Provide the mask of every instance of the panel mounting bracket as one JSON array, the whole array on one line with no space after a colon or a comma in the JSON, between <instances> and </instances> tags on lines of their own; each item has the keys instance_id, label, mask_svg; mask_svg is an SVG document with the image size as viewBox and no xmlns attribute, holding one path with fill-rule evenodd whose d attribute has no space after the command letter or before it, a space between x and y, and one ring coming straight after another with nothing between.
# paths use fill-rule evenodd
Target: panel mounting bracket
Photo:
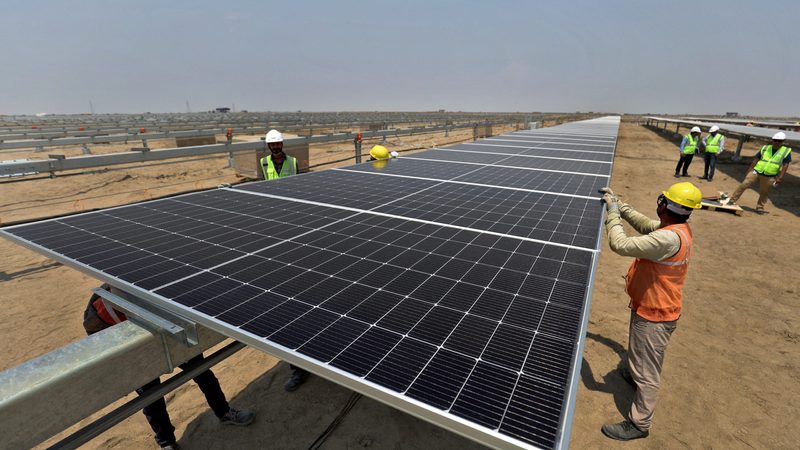
<instances>
[{"instance_id":1,"label":"panel mounting bracket","mask_svg":"<svg viewBox=\"0 0 800 450\"><path fill-rule=\"evenodd\" d=\"M197 326L196 322L156 306L116 289L110 291L100 288L95 288L91 291L112 305L116 309L125 313L131 321L149 330L161 333L180 342L188 347L192 347L198 344Z\"/></svg>"}]
</instances>

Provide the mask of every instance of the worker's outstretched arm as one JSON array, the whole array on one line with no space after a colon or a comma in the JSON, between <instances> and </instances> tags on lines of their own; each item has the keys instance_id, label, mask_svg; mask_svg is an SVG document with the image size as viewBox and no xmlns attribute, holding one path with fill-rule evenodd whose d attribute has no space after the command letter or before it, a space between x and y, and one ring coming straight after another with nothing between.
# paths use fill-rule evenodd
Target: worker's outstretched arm
<instances>
[{"instance_id":1,"label":"worker's outstretched arm","mask_svg":"<svg viewBox=\"0 0 800 450\"><path fill-rule=\"evenodd\" d=\"M630 206L619 199L609 187L605 187L599 190L604 194L602 200L607 206L609 214L613 204L613 209L617 210L622 219L626 220L635 230L641 234L648 234L658 229L661 221L653 220L642 214L636 211Z\"/></svg>"},{"instance_id":2,"label":"worker's outstretched arm","mask_svg":"<svg viewBox=\"0 0 800 450\"><path fill-rule=\"evenodd\" d=\"M624 230L618 204L614 203L607 203L606 229L608 234L610 248L616 253L625 256L654 260L660 260L673 256L680 249L680 239L675 232L667 230L655 230L642 236L628 237Z\"/></svg>"},{"instance_id":3,"label":"worker's outstretched arm","mask_svg":"<svg viewBox=\"0 0 800 450\"><path fill-rule=\"evenodd\" d=\"M652 232L658 229L660 225L660 221L651 219L644 214L640 213L624 202L619 202L619 209L621 217L626 221L639 233L644 235Z\"/></svg>"}]
</instances>

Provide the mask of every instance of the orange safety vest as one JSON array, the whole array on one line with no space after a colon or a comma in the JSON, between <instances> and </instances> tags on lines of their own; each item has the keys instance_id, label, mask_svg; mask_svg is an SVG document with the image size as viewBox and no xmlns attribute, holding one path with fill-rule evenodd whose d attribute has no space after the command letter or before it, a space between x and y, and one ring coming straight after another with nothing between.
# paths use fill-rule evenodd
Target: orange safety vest
<instances>
[{"instance_id":1,"label":"orange safety vest","mask_svg":"<svg viewBox=\"0 0 800 450\"><path fill-rule=\"evenodd\" d=\"M97 296L98 298L91 304L97 313L98 317L104 322L109 325L113 325L121 322L127 320L125 314L112 308L108 307L101 297Z\"/></svg>"},{"instance_id":2,"label":"orange safety vest","mask_svg":"<svg viewBox=\"0 0 800 450\"><path fill-rule=\"evenodd\" d=\"M682 302L682 289L685 283L691 249L693 241L693 235L687 223L670 225L662 229L677 232L681 242L680 248L676 254L669 258L656 261L637 258L631 265L626 277L626 290L631 299L630 307L636 314L645 319L654 322L664 322L677 320L681 316Z\"/></svg>"}]
</instances>

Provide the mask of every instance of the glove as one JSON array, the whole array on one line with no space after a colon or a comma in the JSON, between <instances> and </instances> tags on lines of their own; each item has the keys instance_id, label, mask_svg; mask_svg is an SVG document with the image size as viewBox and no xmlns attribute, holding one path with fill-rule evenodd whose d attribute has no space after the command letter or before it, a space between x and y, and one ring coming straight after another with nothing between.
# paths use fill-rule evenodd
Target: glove
<instances>
[{"instance_id":1,"label":"glove","mask_svg":"<svg viewBox=\"0 0 800 450\"><path fill-rule=\"evenodd\" d=\"M608 187L604 187L599 190L599 192L603 193L602 201L607 204L615 203L619 202L617 197L612 190Z\"/></svg>"}]
</instances>

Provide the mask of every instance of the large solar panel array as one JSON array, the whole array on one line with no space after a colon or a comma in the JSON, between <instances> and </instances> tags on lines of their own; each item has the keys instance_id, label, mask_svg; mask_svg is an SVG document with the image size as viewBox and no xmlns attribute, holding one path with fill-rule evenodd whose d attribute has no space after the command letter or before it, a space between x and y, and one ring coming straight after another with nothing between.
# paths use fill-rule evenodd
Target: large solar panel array
<instances>
[{"instance_id":1,"label":"large solar panel array","mask_svg":"<svg viewBox=\"0 0 800 450\"><path fill-rule=\"evenodd\" d=\"M494 447L549 448L567 446L602 215L598 188L609 184L619 122L618 116L505 135L426 151L393 160L374 162L276 180L192 194L2 229L6 236L134 294L182 314L216 330L418 416Z\"/></svg>"}]
</instances>

